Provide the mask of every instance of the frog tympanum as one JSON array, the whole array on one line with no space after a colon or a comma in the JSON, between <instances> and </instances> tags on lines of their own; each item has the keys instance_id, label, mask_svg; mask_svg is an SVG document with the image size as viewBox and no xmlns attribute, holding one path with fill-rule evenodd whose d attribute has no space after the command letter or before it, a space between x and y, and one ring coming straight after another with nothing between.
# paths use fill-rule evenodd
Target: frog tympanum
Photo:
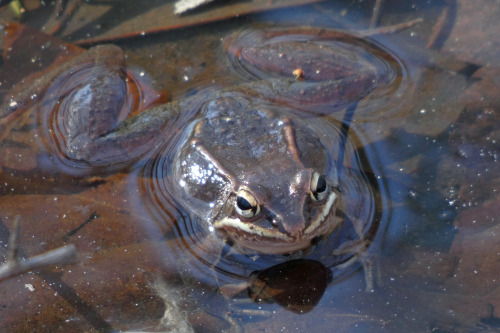
<instances>
[{"instance_id":1,"label":"frog tympanum","mask_svg":"<svg viewBox=\"0 0 500 333\"><path fill-rule=\"evenodd\" d=\"M71 69L71 75L61 75L53 84L61 88L61 80L69 81L78 72L86 78L77 84L67 84L66 92L49 88L42 103L43 108L55 109L53 118L61 134L52 139L67 159L95 167L114 165L122 166L152 152L166 140L170 142L169 173L174 198L201 223L238 249L266 254L288 254L309 248L315 241L339 228L344 220L337 216L344 200L338 174L337 155L343 150L332 146L341 142L342 131L331 127L319 128L319 116L356 103L390 80L381 68L391 56L375 44L345 32L311 28L285 29L246 33L231 41L227 47L232 59L245 64L246 75L255 80L233 87L207 90L200 94L178 101L156 106L122 121L120 115L124 102L124 68L122 52L118 47L109 45L97 46L87 51L83 56L93 60L89 64Z\"/></svg>"}]
</instances>

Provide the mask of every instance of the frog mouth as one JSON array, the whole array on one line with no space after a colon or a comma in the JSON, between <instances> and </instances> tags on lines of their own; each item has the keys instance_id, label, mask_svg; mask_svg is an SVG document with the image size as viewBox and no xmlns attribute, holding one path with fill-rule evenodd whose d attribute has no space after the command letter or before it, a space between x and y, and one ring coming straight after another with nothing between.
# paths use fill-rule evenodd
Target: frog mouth
<instances>
[{"instance_id":1,"label":"frog mouth","mask_svg":"<svg viewBox=\"0 0 500 333\"><path fill-rule=\"evenodd\" d=\"M334 209L337 196L336 192L332 191L326 199L324 204L321 210L303 231L297 236L292 236L274 229L262 227L253 223L245 222L240 219L227 217L217 221L212 225L220 232L233 241L235 245L246 249L250 249L260 253L273 254L283 254L295 252L311 246L311 241L318 236L324 235L333 231L343 220L336 218L331 213Z\"/></svg>"}]
</instances>

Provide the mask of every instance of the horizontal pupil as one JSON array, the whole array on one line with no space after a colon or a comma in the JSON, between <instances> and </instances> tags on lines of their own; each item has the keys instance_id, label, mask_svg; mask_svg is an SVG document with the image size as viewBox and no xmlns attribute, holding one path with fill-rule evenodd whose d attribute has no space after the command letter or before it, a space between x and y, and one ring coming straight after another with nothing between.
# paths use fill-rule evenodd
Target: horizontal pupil
<instances>
[{"instance_id":1,"label":"horizontal pupil","mask_svg":"<svg viewBox=\"0 0 500 333\"><path fill-rule=\"evenodd\" d=\"M242 210L251 210L253 208L249 202L244 198L240 196L240 197L237 198L237 206Z\"/></svg>"}]
</instances>

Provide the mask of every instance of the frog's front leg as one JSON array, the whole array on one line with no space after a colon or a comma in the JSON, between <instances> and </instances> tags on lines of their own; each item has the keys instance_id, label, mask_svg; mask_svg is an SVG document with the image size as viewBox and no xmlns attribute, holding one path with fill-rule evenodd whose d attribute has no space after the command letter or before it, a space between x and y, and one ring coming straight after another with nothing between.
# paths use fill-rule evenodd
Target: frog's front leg
<instances>
[{"instance_id":1,"label":"frog's front leg","mask_svg":"<svg viewBox=\"0 0 500 333\"><path fill-rule=\"evenodd\" d=\"M368 293L374 291L375 287L382 285L382 278L380 270L378 254L373 247L374 240L371 235L364 230L363 229L365 224L355 218L350 218L349 220L358 238L347 241L333 251L332 255L336 256L353 255L348 260L335 267L342 269L353 265L357 263L361 264L363 270L365 281L365 289Z\"/></svg>"}]
</instances>

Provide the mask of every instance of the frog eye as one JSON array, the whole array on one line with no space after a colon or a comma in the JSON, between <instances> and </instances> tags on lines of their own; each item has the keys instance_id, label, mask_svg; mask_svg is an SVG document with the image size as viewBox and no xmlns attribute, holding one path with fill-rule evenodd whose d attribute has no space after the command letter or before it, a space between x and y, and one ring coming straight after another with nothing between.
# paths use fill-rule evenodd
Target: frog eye
<instances>
[{"instance_id":1,"label":"frog eye","mask_svg":"<svg viewBox=\"0 0 500 333\"><path fill-rule=\"evenodd\" d=\"M326 197L327 193L327 184L325 178L317 172L313 172L311 180L310 190L312 191L310 193L312 200L316 201L320 201L324 199Z\"/></svg>"},{"instance_id":2,"label":"frog eye","mask_svg":"<svg viewBox=\"0 0 500 333\"><path fill-rule=\"evenodd\" d=\"M237 198L235 204L235 208L238 214L245 218L251 218L257 215L260 211L260 207L256 199L249 191L245 190L239 190L237 194Z\"/></svg>"}]
</instances>

